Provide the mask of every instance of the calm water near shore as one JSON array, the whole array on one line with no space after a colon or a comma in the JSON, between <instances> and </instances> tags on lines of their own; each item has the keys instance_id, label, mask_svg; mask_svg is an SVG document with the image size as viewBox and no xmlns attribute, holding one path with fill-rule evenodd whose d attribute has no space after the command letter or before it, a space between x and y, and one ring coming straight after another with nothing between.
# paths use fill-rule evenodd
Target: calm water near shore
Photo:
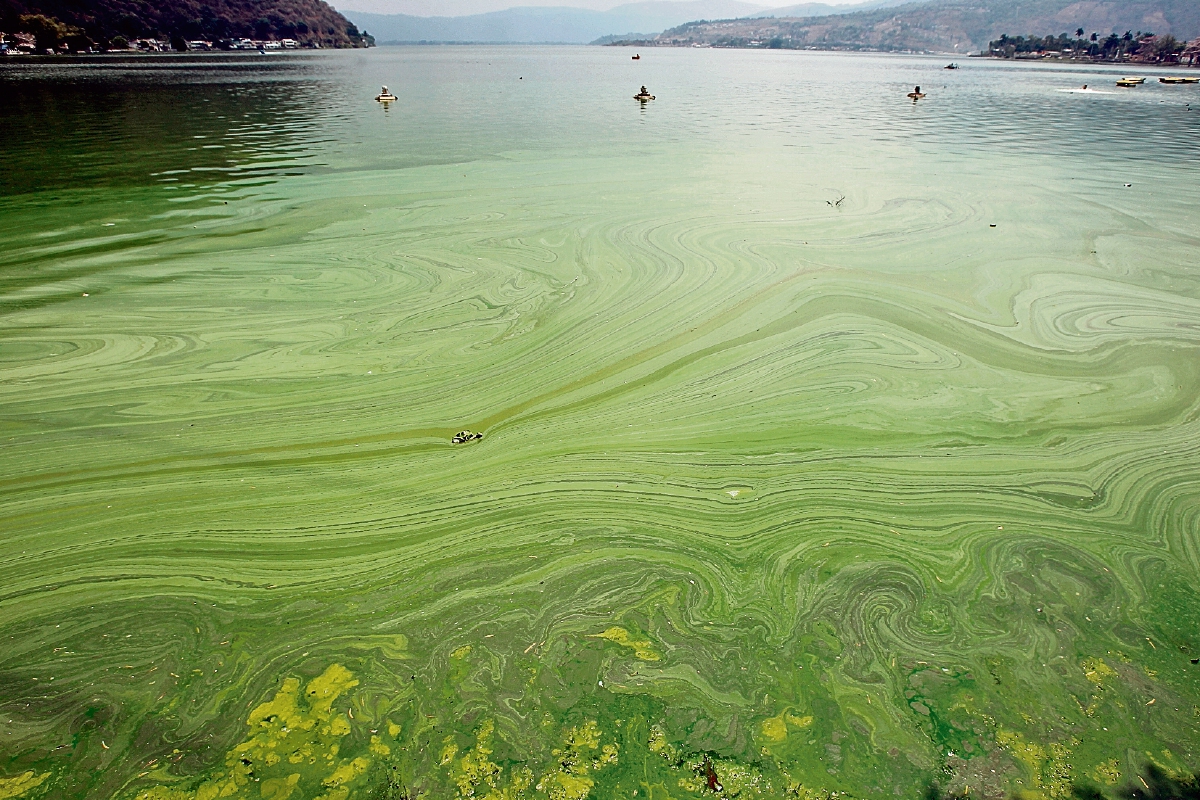
<instances>
[{"instance_id":1,"label":"calm water near shore","mask_svg":"<svg viewBox=\"0 0 1200 800\"><path fill-rule=\"evenodd\" d=\"M663 49L559 47L414 47L345 52L121 58L0 64L0 798L480 798L919 797L929 785L989 798L1020 790L1066 798L1071 783L1124 784L1151 762L1176 773L1200 767L1200 481L1200 86L1115 88L1128 69L987 61L826 53ZM385 83L401 100L385 109L371 99ZM658 99L642 107L631 96L645 83Z\"/></svg>"}]
</instances>

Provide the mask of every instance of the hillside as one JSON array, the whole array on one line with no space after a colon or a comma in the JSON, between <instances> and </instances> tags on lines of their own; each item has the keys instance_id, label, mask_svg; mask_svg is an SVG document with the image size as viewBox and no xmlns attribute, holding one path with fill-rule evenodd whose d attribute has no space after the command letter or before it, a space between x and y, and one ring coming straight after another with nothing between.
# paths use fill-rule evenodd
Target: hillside
<instances>
[{"instance_id":1,"label":"hillside","mask_svg":"<svg viewBox=\"0 0 1200 800\"><path fill-rule=\"evenodd\" d=\"M833 5L817 2L811 2L780 8L773 8L755 16L780 18L785 17L813 17L835 15L841 15L880 8L897 6L921 0L870 0L866 2L847 5Z\"/></svg>"},{"instance_id":2,"label":"hillside","mask_svg":"<svg viewBox=\"0 0 1200 800\"><path fill-rule=\"evenodd\" d=\"M626 34L631 31L656 32L696 19L743 16L759 12L763 7L731 0L687 0L683 2L664 2L660 1L621 5L608 11L598 11L567 7L519 7L497 12L459 17L426 17L410 15L384 15L347 11L346 15L358 26L370 30L379 43L447 42L532 43L536 42L587 43L610 34Z\"/></svg>"},{"instance_id":3,"label":"hillside","mask_svg":"<svg viewBox=\"0 0 1200 800\"><path fill-rule=\"evenodd\" d=\"M322 0L0 0L0 29L11 32L23 29L18 19L23 15L42 15L56 19L65 25L81 29L92 42L104 44L119 36L129 39L151 37L217 40L234 37L269 38L292 38L302 42L329 47L351 47L364 45L365 39L352 23Z\"/></svg>"},{"instance_id":4,"label":"hillside","mask_svg":"<svg viewBox=\"0 0 1200 800\"><path fill-rule=\"evenodd\" d=\"M664 32L654 41L663 45L709 44L731 46L763 45L784 48L860 49L955 53L979 52L1002 34L1056 34L1080 28L1106 36L1111 32L1150 31L1186 40L1200 35L1200 4L1194 0L935 0L931 2L845 14L800 18L766 18L689 23Z\"/></svg>"}]
</instances>

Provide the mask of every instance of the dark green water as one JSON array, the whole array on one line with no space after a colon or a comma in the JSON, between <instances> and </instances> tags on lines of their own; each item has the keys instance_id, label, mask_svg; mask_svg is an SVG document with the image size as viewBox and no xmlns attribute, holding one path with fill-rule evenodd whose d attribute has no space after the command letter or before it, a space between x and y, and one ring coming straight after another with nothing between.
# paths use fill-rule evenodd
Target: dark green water
<instances>
[{"instance_id":1,"label":"dark green water","mask_svg":"<svg viewBox=\"0 0 1200 800\"><path fill-rule=\"evenodd\" d=\"M1110 88L1118 72L973 61L950 73L934 58L662 49L633 62L621 48L465 48L4 65L0 76L0 685L0 798L476 798L919 797L930 783L975 796L1066 797L1073 782L1133 782L1148 763L1178 774L1200 769L1200 377L1200 96L1194 87ZM386 110L371 99L384 82L401 98ZM659 97L643 108L630 98L642 83ZM915 106L903 96L917 83L930 95Z\"/></svg>"}]
</instances>

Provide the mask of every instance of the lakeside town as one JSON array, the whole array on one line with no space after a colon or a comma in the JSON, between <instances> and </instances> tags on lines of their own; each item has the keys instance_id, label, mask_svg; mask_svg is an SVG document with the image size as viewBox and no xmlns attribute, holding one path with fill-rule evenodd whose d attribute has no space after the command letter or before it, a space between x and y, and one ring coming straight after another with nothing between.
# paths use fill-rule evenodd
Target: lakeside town
<instances>
[{"instance_id":1,"label":"lakeside town","mask_svg":"<svg viewBox=\"0 0 1200 800\"><path fill-rule=\"evenodd\" d=\"M61 44L53 47L40 47L36 34L21 32L9 34L0 32L0 55L51 55L107 53L162 53L167 52L254 51L291 50L304 48L321 49L321 44L315 41L303 42L288 38L277 40L258 40L246 38L227 39L214 41L177 39L172 41L147 38L129 40L118 36L102 49L89 45L77 49L65 47Z\"/></svg>"},{"instance_id":2,"label":"lakeside town","mask_svg":"<svg viewBox=\"0 0 1200 800\"><path fill-rule=\"evenodd\" d=\"M58 9L20 13L0 7L0 55L25 56L226 51L270 51L373 46L375 39L327 6L314 9L297 6L295 0L278 0L281 4L274 12L264 8L239 14L229 8L219 14L209 9L196 18L163 5L141 10L141 16L125 11L113 0L104 0L103 5L87 13Z\"/></svg>"}]
</instances>

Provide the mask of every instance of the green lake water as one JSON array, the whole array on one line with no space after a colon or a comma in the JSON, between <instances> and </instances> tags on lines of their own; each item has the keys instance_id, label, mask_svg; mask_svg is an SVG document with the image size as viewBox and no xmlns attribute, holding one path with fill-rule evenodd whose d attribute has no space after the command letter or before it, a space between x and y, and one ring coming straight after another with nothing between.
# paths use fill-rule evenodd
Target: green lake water
<instances>
[{"instance_id":1,"label":"green lake water","mask_svg":"<svg viewBox=\"0 0 1200 800\"><path fill-rule=\"evenodd\" d=\"M936 58L752 51L613 49L425 47L334 53L15 63L0 65L0 800L78 798L322 800L428 798L918 798L931 784L975 797L1067 797L1072 783L1135 783L1149 764L1180 774L1200 766L1200 521L1200 89L1156 84L1118 91L1113 69L966 61L952 73ZM372 100L384 82L401 98L387 109ZM659 99L641 108L631 97L645 83Z\"/></svg>"}]
</instances>

